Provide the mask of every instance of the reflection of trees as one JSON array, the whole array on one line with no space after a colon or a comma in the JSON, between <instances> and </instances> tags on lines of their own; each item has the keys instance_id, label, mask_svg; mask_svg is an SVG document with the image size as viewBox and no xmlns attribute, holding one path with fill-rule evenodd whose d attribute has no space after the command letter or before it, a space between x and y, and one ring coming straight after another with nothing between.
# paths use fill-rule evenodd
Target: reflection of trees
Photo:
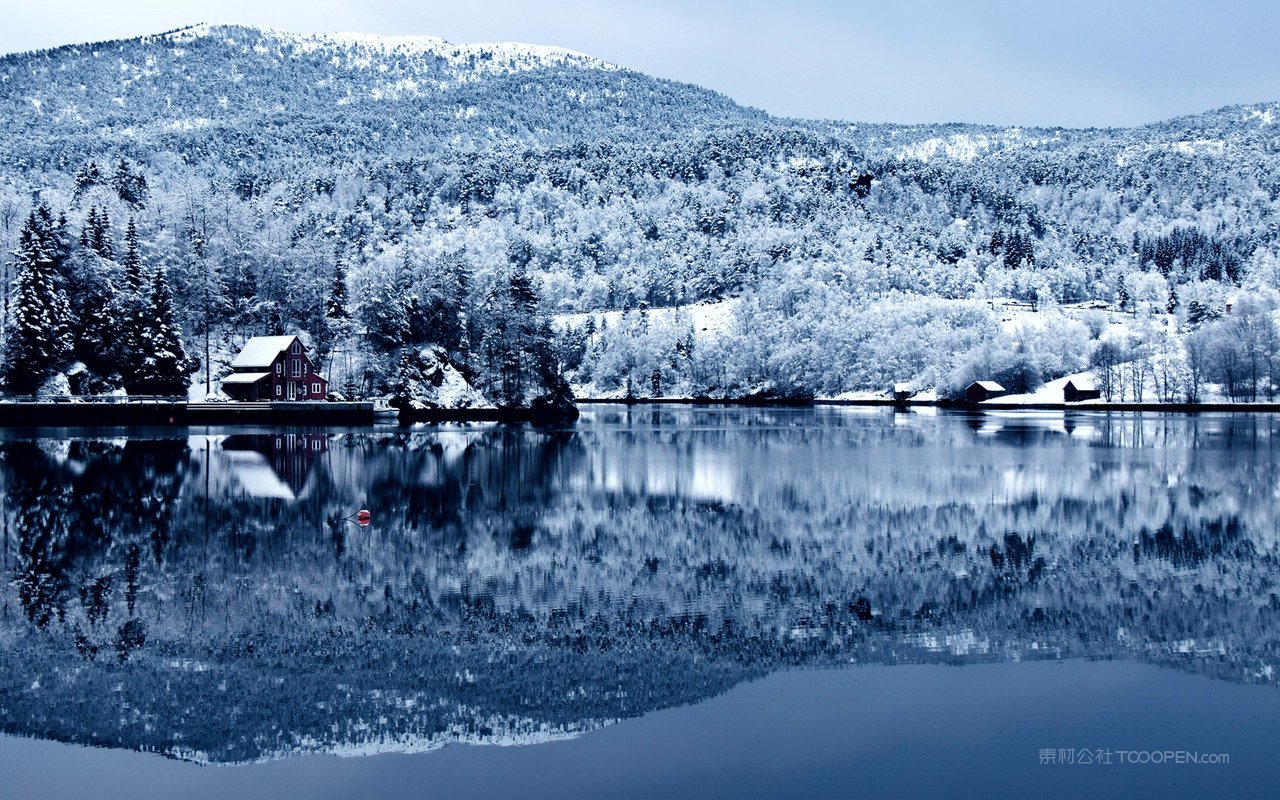
<instances>
[{"instance_id":1,"label":"reflection of trees","mask_svg":"<svg viewBox=\"0 0 1280 800\"><path fill-rule=\"evenodd\" d=\"M400 734L511 730L513 717L550 720L565 728L694 699L777 664L1086 655L1170 659L1211 674L1249 676L1280 641L1280 612L1267 603L1278 544L1269 500L1279 477L1269 449L1271 430L1217 418L1075 415L1070 430L1060 421L1003 423L997 435L974 435L961 420L881 420L782 411L699 414L663 410L558 434L503 426L330 436L310 459L307 491L292 499L219 489L209 478L217 460L180 442L74 443L60 455L20 441L0 446L6 509L15 532L11 591L21 602L23 621L6 623L14 634L38 631L44 644L32 663L87 662L79 687L104 686L127 659L129 702L166 708L176 721L190 711L140 683L176 680L216 721L190 733L229 757L255 757L270 747L291 750L290 730L322 742L361 735L345 723L383 715ZM233 718L217 686L225 682L258 706ZM335 684L377 687L389 709L362 694L337 702ZM420 695L449 701L429 713L404 703ZM363 530L345 519L363 506L373 511L374 524ZM119 741L167 746L159 734L133 732ZM88 725L87 711L67 712L65 731ZM175 676L165 664L189 662L203 669ZM0 685L21 685L15 660ZM115 731L107 708L96 729Z\"/></svg>"},{"instance_id":2,"label":"reflection of trees","mask_svg":"<svg viewBox=\"0 0 1280 800\"><path fill-rule=\"evenodd\" d=\"M183 442L171 440L135 440L123 445L90 441L73 441L65 453L50 454L37 441L11 441L0 444L0 461L9 522L17 540L15 578L21 604L30 621L41 627L66 618L68 602L77 597L90 628L96 628L109 616L114 585L113 566L94 563L118 544L130 540L149 540L158 558L170 535L172 507L181 490ZM136 556L125 573L125 599L131 608L136 601L137 575Z\"/></svg>"}]
</instances>

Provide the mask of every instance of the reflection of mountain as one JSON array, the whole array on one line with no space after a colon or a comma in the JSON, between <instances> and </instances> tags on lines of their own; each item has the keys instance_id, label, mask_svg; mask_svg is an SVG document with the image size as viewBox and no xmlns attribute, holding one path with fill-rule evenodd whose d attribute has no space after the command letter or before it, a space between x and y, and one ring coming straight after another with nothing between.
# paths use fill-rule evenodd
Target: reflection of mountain
<instances>
[{"instance_id":1,"label":"reflection of mountain","mask_svg":"<svg viewBox=\"0 0 1280 800\"><path fill-rule=\"evenodd\" d=\"M1271 509L1280 483L1271 418L1004 415L970 425L961 417L832 411L602 408L569 432L458 426L419 432L339 433L277 445L275 435L189 447L187 441L72 441L53 448L17 438L0 444L6 583L0 631L0 730L217 760L247 760L306 750L423 749L461 738L534 742L720 692L741 679L789 664L1088 657L1137 657L1234 680L1274 682L1280 618L1273 582L1280 537ZM295 498L246 491L235 457L248 454ZM375 515L368 530L343 521L360 506Z\"/></svg>"}]
</instances>

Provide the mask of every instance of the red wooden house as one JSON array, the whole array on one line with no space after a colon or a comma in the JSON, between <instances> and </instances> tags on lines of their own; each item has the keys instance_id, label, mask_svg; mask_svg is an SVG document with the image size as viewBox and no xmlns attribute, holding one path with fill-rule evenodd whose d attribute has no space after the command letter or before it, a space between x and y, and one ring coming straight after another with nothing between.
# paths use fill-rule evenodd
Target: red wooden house
<instances>
[{"instance_id":1,"label":"red wooden house","mask_svg":"<svg viewBox=\"0 0 1280 800\"><path fill-rule=\"evenodd\" d=\"M243 401L323 401L328 393L328 383L319 373L298 336L251 337L231 364L233 372L221 381L222 391L233 399Z\"/></svg>"}]
</instances>

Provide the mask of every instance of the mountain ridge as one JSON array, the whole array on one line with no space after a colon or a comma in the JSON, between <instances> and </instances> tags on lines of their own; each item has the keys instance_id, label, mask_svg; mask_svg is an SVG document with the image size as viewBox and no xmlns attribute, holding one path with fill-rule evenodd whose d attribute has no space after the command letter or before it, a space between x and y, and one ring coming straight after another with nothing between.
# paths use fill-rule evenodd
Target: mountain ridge
<instances>
[{"instance_id":1,"label":"mountain ridge","mask_svg":"<svg viewBox=\"0 0 1280 800\"><path fill-rule=\"evenodd\" d=\"M76 44L0 55L0 65L10 61L88 51L96 56L105 48L121 50L131 45L150 46L170 46L213 38L226 45L289 58L348 49L388 56L433 56L447 60L455 68L467 61L492 62L489 72L496 73L560 66L619 71L636 75L644 74L584 53L557 46L514 42L456 43L431 35L387 35L346 32L324 33L298 33L264 26L198 23L155 34ZM1263 127L1274 121L1280 110L1280 101L1264 101L1245 104L1231 104L1197 113L1179 115L1133 126L1079 126L1003 125L980 122L944 121L906 124L893 122L777 116L763 112L772 122L852 133L865 129L874 131L889 130L902 134L948 130L968 130L1009 135L1038 134L1097 134L1184 126L1191 127L1238 112L1245 120L1257 118ZM262 41L273 42L277 48L272 54ZM733 101L734 106L747 111L758 111ZM366 68L374 65L355 60L355 66ZM247 35L257 40L241 41L235 37ZM721 94L702 87L694 87L710 94ZM8 84L9 75L0 79ZM350 57L344 66L352 66Z\"/></svg>"}]
</instances>

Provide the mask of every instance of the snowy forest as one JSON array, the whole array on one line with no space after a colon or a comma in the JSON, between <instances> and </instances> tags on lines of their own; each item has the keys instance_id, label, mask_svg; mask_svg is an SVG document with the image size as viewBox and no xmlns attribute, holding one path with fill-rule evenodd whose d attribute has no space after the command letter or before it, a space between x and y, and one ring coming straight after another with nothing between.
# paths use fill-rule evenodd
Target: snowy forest
<instances>
[{"instance_id":1,"label":"snowy forest","mask_svg":"<svg viewBox=\"0 0 1280 800\"><path fill-rule=\"evenodd\" d=\"M1024 392L1054 377L1092 369L1109 400L1271 399L1280 385L1280 340L1273 315L1280 303L1280 104L1230 108L1131 129L1031 129L952 124L907 126L779 119L699 87L656 79L570 51L525 45L456 45L430 38L299 35L261 29L203 25L155 36L0 57L0 248L13 255L3 263L4 392L174 394L213 388L242 341L258 334L302 334L341 395L432 398L444 363L474 386L466 401L515 407L579 396L836 397L904 381L945 396L982 377Z\"/></svg>"}]
</instances>

